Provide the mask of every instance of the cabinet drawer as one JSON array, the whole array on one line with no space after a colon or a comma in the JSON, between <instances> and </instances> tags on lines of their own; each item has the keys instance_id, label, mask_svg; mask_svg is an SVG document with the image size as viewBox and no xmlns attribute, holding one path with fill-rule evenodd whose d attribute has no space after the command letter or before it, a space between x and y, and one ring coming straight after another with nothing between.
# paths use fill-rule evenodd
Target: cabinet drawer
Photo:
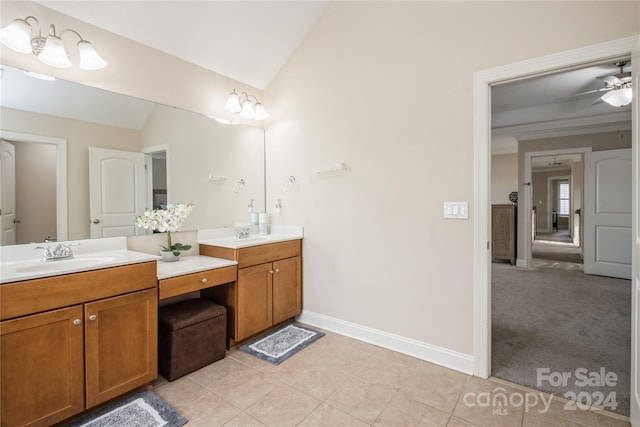
<instances>
[{"instance_id":1,"label":"cabinet drawer","mask_svg":"<svg viewBox=\"0 0 640 427\"><path fill-rule=\"evenodd\" d=\"M156 261L142 263L57 276L11 283L0 285L0 320L8 319L29 314L36 313L118 295L155 287L157 286Z\"/></svg>"},{"instance_id":2,"label":"cabinet drawer","mask_svg":"<svg viewBox=\"0 0 640 427\"><path fill-rule=\"evenodd\" d=\"M293 257L297 256L301 254L301 240L291 240L293 241L288 241L249 247L237 249L237 254L238 268L242 268Z\"/></svg>"},{"instance_id":3,"label":"cabinet drawer","mask_svg":"<svg viewBox=\"0 0 640 427\"><path fill-rule=\"evenodd\" d=\"M229 266L185 275L171 278L163 279L159 281L159 298L163 299L227 283L237 281L237 266Z\"/></svg>"}]
</instances>

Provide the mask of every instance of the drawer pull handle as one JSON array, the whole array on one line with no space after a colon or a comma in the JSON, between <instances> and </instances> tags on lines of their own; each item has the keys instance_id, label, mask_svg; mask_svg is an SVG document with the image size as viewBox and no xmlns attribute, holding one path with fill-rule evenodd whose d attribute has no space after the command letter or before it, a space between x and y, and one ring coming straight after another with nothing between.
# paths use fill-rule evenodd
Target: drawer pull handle
<instances>
[{"instance_id":1,"label":"drawer pull handle","mask_svg":"<svg viewBox=\"0 0 640 427\"><path fill-rule=\"evenodd\" d=\"M94 313L93 315L90 315L89 318L90 321L94 321L98 318L97 317Z\"/></svg>"},{"instance_id":2,"label":"drawer pull handle","mask_svg":"<svg viewBox=\"0 0 640 427\"><path fill-rule=\"evenodd\" d=\"M73 322L74 325L77 326L81 324L82 323L80 319L74 319Z\"/></svg>"},{"instance_id":3,"label":"drawer pull handle","mask_svg":"<svg viewBox=\"0 0 640 427\"><path fill-rule=\"evenodd\" d=\"M201 283L206 284L207 283L207 279L206 278L202 278L204 279L201 279Z\"/></svg>"}]
</instances>

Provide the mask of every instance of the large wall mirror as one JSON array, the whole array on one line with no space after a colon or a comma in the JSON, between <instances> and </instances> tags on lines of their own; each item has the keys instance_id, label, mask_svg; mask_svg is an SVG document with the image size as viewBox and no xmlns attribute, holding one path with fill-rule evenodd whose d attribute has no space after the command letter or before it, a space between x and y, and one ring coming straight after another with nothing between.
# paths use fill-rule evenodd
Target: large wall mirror
<instances>
[{"instance_id":1,"label":"large wall mirror","mask_svg":"<svg viewBox=\"0 0 640 427\"><path fill-rule=\"evenodd\" d=\"M187 230L232 226L249 222L248 206L251 200L256 211L265 211L265 166L264 133L262 129L239 124L222 123L203 115L67 81L48 81L30 76L12 67L3 66L0 97L2 150L1 172L3 176L14 174L15 191L2 178L0 194L3 226L2 244L40 242L45 239L74 240L98 237L94 229L100 219L90 208L92 198L98 197L90 187L90 152L143 153L148 169L145 173L145 209L171 201L195 204L195 208L182 229ZM116 198L112 206L117 210L129 202ZM9 223L15 224L13 238L5 229ZM141 233L145 231L131 228L131 233Z\"/></svg>"}]
</instances>

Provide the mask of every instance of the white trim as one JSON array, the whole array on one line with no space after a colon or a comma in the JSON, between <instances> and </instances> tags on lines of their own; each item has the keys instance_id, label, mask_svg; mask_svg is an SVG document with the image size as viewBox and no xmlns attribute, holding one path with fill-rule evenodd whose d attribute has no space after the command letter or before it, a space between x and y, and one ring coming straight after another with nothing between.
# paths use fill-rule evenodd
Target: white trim
<instances>
[{"instance_id":1,"label":"white trim","mask_svg":"<svg viewBox=\"0 0 640 427\"><path fill-rule=\"evenodd\" d=\"M488 249L490 222L490 192L488 179L491 168L491 152L490 85L516 78L523 78L537 74L601 60L627 55L637 49L638 35L568 51L481 71L475 72L473 77L474 165L474 204L476 211L474 222L474 374L486 378L491 372L491 355L490 267L490 253Z\"/></svg>"},{"instance_id":2,"label":"white trim","mask_svg":"<svg viewBox=\"0 0 640 427\"><path fill-rule=\"evenodd\" d=\"M473 374L474 366L473 357L469 355L386 332L310 311L305 310L296 318L299 322L350 337L423 360L469 374Z\"/></svg>"},{"instance_id":3,"label":"white trim","mask_svg":"<svg viewBox=\"0 0 640 427\"><path fill-rule=\"evenodd\" d=\"M2 130L0 128L0 138L22 142L48 144L56 146L56 217L57 221L56 226L56 237L58 241L66 241L68 238L68 207L67 184L67 140L63 138L45 136Z\"/></svg>"},{"instance_id":4,"label":"white trim","mask_svg":"<svg viewBox=\"0 0 640 427\"><path fill-rule=\"evenodd\" d=\"M632 233L634 240L632 247L632 297L631 356L631 364L630 419L631 425L640 426L640 385L639 381L640 353L639 342L640 332L638 328L640 324L639 314L640 286L638 279L640 275L638 270L640 266L639 259L640 254L639 223L638 193L640 189L638 187L638 159L640 143L640 133L638 129L640 125L640 108L638 104L640 97L640 73L632 70L633 86L633 99L636 101L632 103L632 169L633 173L632 188L633 211L632 218ZM640 64L640 36L638 36L632 54L632 63Z\"/></svg>"},{"instance_id":5,"label":"white trim","mask_svg":"<svg viewBox=\"0 0 640 427\"><path fill-rule=\"evenodd\" d=\"M613 112L615 113L602 114L597 116L549 121L530 124L516 125L492 129L492 136L508 135L521 140L532 140L537 139L598 133L613 132L619 129L624 130L631 130L631 112Z\"/></svg>"}]
</instances>

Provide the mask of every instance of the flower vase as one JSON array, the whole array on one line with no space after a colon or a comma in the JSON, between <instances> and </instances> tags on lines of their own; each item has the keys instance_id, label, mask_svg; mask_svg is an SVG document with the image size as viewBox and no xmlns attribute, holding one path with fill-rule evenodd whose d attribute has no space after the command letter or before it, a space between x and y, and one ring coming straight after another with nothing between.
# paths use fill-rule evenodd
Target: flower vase
<instances>
[{"instance_id":1,"label":"flower vase","mask_svg":"<svg viewBox=\"0 0 640 427\"><path fill-rule=\"evenodd\" d=\"M175 255L173 251L165 250L161 250L163 251L160 251L162 258L163 262L174 262L179 260L179 258L180 254L176 255Z\"/></svg>"}]
</instances>

